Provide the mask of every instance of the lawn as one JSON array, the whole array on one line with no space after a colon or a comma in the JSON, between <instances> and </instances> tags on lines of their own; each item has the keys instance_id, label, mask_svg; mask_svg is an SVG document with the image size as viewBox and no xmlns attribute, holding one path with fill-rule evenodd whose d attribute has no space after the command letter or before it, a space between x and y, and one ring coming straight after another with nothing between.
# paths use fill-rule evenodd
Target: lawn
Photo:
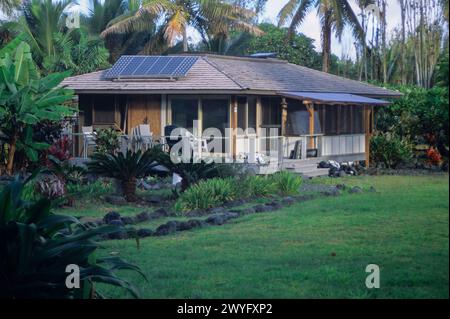
<instances>
[{"instance_id":1,"label":"lawn","mask_svg":"<svg viewBox=\"0 0 450 319\"><path fill-rule=\"evenodd\" d=\"M448 298L449 280L449 202L448 175L408 177L402 176L363 177L340 179L325 179L327 183L343 183L367 187L375 186L377 193L349 194L303 202L276 212L245 216L223 226L213 226L164 237L143 238L139 251L134 240L105 242L105 252L123 257L141 266L150 281L145 282L137 274L126 272L121 273L138 286L144 298ZM378 264L381 270L381 289L368 290L365 286L365 269L368 264ZM128 298L121 289L102 287L109 297Z\"/></svg>"}]
</instances>

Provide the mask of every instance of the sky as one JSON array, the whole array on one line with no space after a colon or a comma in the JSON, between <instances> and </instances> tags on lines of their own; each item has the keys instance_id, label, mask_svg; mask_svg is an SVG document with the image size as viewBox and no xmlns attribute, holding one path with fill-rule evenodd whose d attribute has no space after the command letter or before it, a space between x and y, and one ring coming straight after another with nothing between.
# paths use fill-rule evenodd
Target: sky
<instances>
[{"instance_id":1,"label":"sky","mask_svg":"<svg viewBox=\"0 0 450 319\"><path fill-rule=\"evenodd\" d=\"M316 10L311 10L304 22L298 29L298 31L315 40L316 50L321 51L321 33L319 20L316 14ZM353 39L350 30L346 30L340 43L336 37L332 41L332 52L341 58L344 55L354 59L356 56L356 52ZM265 10L260 19L261 22L270 22L277 25L277 17L282 7L286 4L288 0L268 0ZM388 0L388 12L387 16L388 34L399 25L401 17L400 8L398 4L398 0ZM195 42L200 40L200 35L193 29L191 27L188 33L191 41ZM87 9L89 0L79 0L79 9L85 13L89 12ZM360 11L355 2L355 0L349 0L356 13Z\"/></svg>"},{"instance_id":2,"label":"sky","mask_svg":"<svg viewBox=\"0 0 450 319\"><path fill-rule=\"evenodd\" d=\"M321 51L321 32L319 19L318 19L316 10L311 10L304 22L298 29L298 31L315 40L315 45L317 50ZM332 40L332 52L338 56L341 57L343 53L355 59L356 55L356 52L352 35L350 30L347 29L340 44L336 37ZM401 20L401 11L397 0L388 0L387 15L387 28L388 34L398 26ZM269 22L277 24L277 18L278 14L282 8L289 0L269 0L264 13L261 19L264 22ZM359 13L360 11L354 0L349 0L355 12Z\"/></svg>"}]
</instances>

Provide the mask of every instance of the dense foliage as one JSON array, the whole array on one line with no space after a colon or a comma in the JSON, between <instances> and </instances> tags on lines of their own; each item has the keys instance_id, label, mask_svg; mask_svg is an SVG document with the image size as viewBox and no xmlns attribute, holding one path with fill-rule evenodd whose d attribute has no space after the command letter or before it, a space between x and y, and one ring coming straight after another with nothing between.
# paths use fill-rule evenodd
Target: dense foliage
<instances>
[{"instance_id":1,"label":"dense foliage","mask_svg":"<svg viewBox=\"0 0 450 319\"><path fill-rule=\"evenodd\" d=\"M279 58L286 60L292 63L318 69L321 67L320 55L315 51L314 40L301 34L296 34L291 37L293 38L288 38L288 28L279 28L271 24L262 24L258 27L265 33L262 35L252 37L248 42L245 52L247 54L251 54L263 52L277 53Z\"/></svg>"},{"instance_id":2,"label":"dense foliage","mask_svg":"<svg viewBox=\"0 0 450 319\"><path fill-rule=\"evenodd\" d=\"M404 139L407 143L415 145L425 145L439 150L440 154L448 159L449 137L449 91L447 87L435 87L429 90L417 87L403 86L398 87L394 87L405 95L401 98L394 101L389 107L378 109L376 113L376 130L383 132L389 132Z\"/></svg>"},{"instance_id":3,"label":"dense foliage","mask_svg":"<svg viewBox=\"0 0 450 319\"><path fill-rule=\"evenodd\" d=\"M202 180L195 184L190 186L186 191L181 194L176 203L175 208L179 211L186 211L198 209L206 209L222 205L227 202L239 199L258 198L276 196L276 195L285 196L295 195L299 194L302 181L301 177L289 172L284 171L270 176L248 175L223 178L214 178Z\"/></svg>"},{"instance_id":4,"label":"dense foliage","mask_svg":"<svg viewBox=\"0 0 450 319\"><path fill-rule=\"evenodd\" d=\"M16 299L29 298L102 298L102 292L96 288L95 283L104 283L124 288L135 296L139 295L135 287L127 281L120 278L114 272L121 269L128 269L140 272L139 268L117 257L105 257L101 258L96 255L99 248L98 240L100 236L109 234L122 230L116 226L104 226L93 228L89 228L83 225L74 217L52 214L50 201L42 198L38 201L28 201L23 199L24 184L16 180L4 188L0 194L0 298ZM80 270L80 287L76 289L70 289L66 286L67 270L67 265L77 265Z\"/></svg>"},{"instance_id":5,"label":"dense foliage","mask_svg":"<svg viewBox=\"0 0 450 319\"><path fill-rule=\"evenodd\" d=\"M41 78L32 58L30 46L19 37L0 50L0 129L2 133L0 139L8 145L7 172L11 174L14 168L14 159L16 150L21 150L33 161L38 160L38 151L47 149L51 145L33 140L33 130L34 126L44 121L58 121L73 114L75 109L66 105L72 98L73 92L59 86L68 73L54 73Z\"/></svg>"},{"instance_id":6,"label":"dense foliage","mask_svg":"<svg viewBox=\"0 0 450 319\"><path fill-rule=\"evenodd\" d=\"M377 164L383 164L385 168L394 169L398 167L399 165L407 163L412 159L412 148L410 144L404 139L403 139L394 133L379 133L372 137L371 144L371 159Z\"/></svg>"}]
</instances>

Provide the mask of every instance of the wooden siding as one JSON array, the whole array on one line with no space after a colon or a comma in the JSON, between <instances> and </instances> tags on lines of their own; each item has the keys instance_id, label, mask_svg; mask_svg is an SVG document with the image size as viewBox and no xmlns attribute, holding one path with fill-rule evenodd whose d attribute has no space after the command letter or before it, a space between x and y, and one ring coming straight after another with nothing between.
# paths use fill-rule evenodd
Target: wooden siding
<instances>
[{"instance_id":1,"label":"wooden siding","mask_svg":"<svg viewBox=\"0 0 450 319\"><path fill-rule=\"evenodd\" d=\"M127 121L128 119L127 132L129 134L131 134L131 129L141 124L149 124L151 132L153 132L154 136L160 136L161 132L161 95L129 95L127 103L128 108Z\"/></svg>"}]
</instances>

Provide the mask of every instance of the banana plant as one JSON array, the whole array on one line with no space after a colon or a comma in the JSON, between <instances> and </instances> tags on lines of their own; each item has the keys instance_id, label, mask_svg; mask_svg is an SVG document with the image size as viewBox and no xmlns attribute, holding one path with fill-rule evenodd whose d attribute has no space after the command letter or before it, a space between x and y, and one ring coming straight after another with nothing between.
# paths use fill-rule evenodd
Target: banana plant
<instances>
[{"instance_id":1,"label":"banana plant","mask_svg":"<svg viewBox=\"0 0 450 319\"><path fill-rule=\"evenodd\" d=\"M8 146L7 173L13 174L15 153L17 149L23 150L32 161L37 160L38 151L50 147L42 143L37 143L32 140L32 126L42 121L48 120L57 121L73 114L77 110L67 105L73 96L73 91L58 86L69 73L55 73L41 78L32 57L30 46L18 37L0 51L0 128L2 139Z\"/></svg>"}]
</instances>

